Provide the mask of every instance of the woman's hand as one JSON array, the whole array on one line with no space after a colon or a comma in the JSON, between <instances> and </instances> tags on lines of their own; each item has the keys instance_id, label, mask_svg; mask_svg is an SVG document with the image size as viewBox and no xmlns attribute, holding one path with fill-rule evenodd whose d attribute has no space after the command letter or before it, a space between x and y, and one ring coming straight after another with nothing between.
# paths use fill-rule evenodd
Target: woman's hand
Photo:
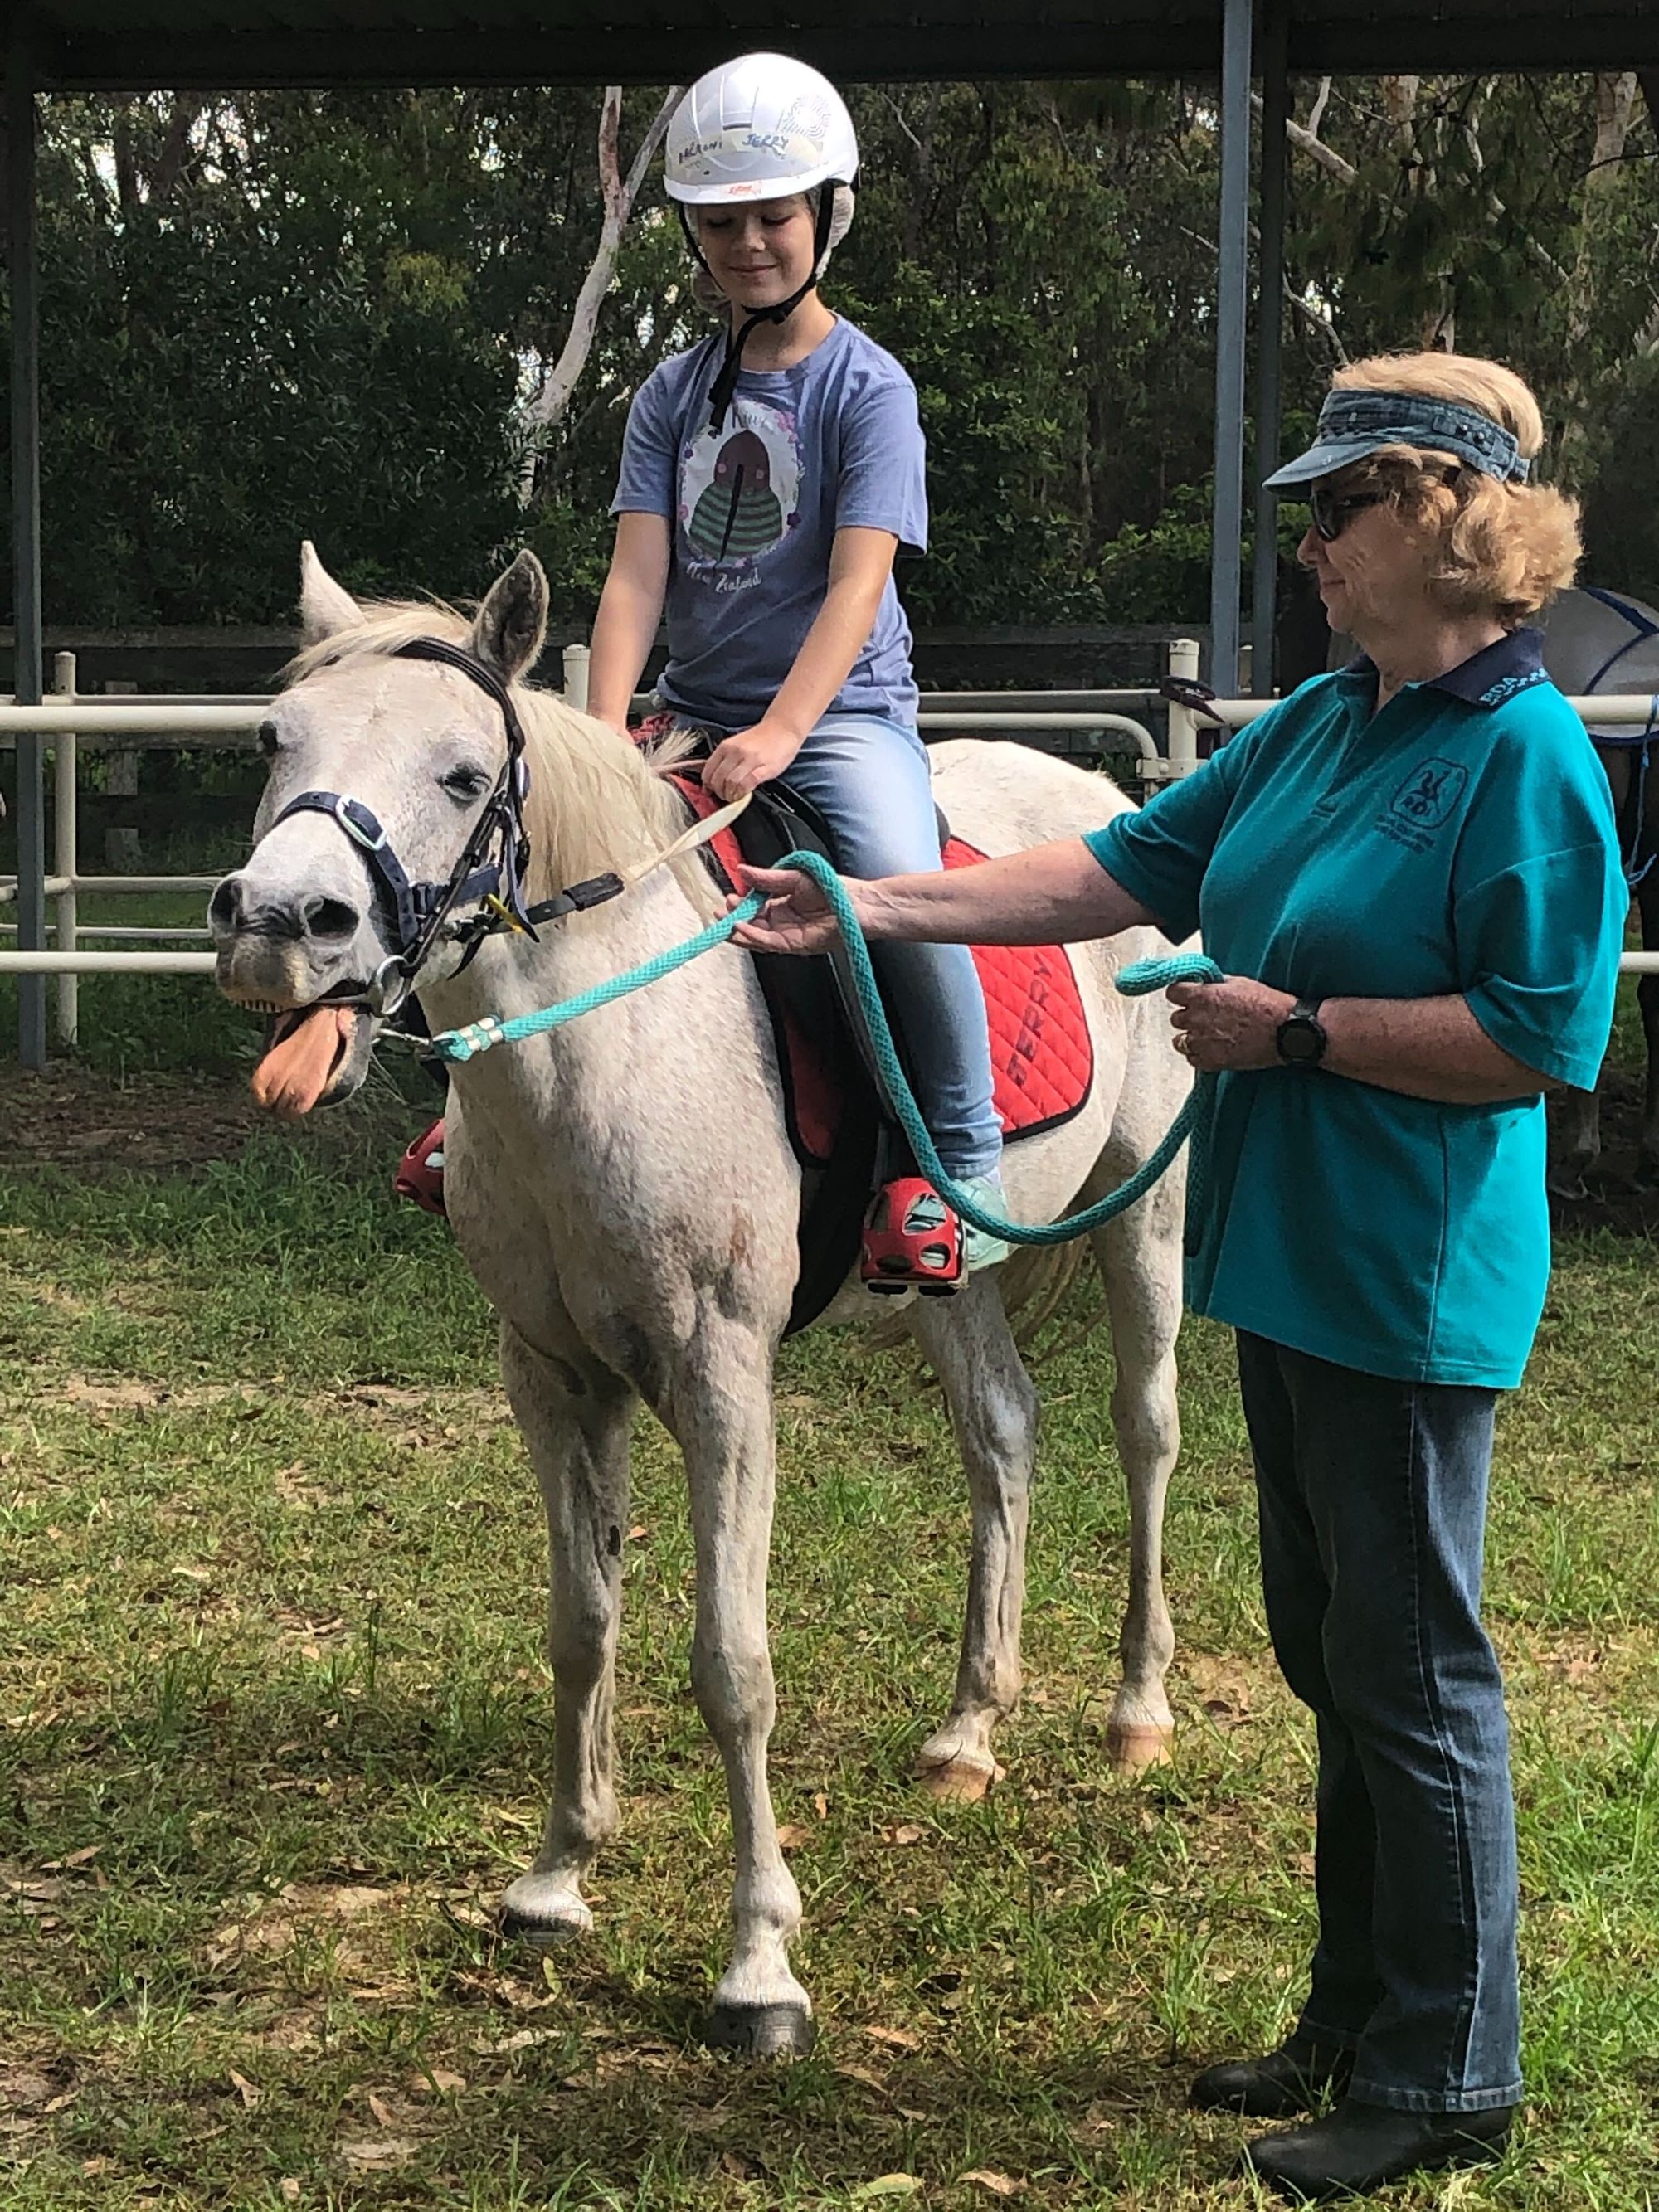
<instances>
[{"instance_id":1,"label":"woman's hand","mask_svg":"<svg viewBox=\"0 0 1659 2212\"><path fill-rule=\"evenodd\" d=\"M1196 1071L1205 1073L1267 1069L1281 1065L1277 1048L1277 1030L1297 1003L1293 996L1247 978L1229 978L1218 983L1176 983L1166 993L1176 1011L1172 1018L1175 1045Z\"/></svg>"},{"instance_id":2,"label":"woman's hand","mask_svg":"<svg viewBox=\"0 0 1659 2212\"><path fill-rule=\"evenodd\" d=\"M770 730L763 723L726 738L714 750L702 768L702 785L724 801L732 800L783 774L799 749L799 741Z\"/></svg>"},{"instance_id":3,"label":"woman's hand","mask_svg":"<svg viewBox=\"0 0 1659 2212\"><path fill-rule=\"evenodd\" d=\"M837 923L827 897L810 878L796 870L757 870L744 867L744 875L748 888L765 894L768 902L755 919L738 927L734 941L753 951L791 954L815 954L827 951L837 936ZM842 879L857 913L860 906L860 894L868 888L856 880ZM728 910L741 902L735 896L728 903Z\"/></svg>"}]
</instances>

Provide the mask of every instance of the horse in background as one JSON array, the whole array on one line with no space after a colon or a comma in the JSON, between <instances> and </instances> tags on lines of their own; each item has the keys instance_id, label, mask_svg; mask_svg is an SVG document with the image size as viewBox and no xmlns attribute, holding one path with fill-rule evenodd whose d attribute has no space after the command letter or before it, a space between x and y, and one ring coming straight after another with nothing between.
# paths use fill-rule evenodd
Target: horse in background
<instances>
[{"instance_id":1,"label":"horse in background","mask_svg":"<svg viewBox=\"0 0 1659 2212\"><path fill-rule=\"evenodd\" d=\"M1638 910L1643 950L1659 951L1659 611L1630 596L1596 587L1577 587L1562 593L1546 618L1545 663L1553 679L1567 696L1648 694L1654 704L1645 727L1587 726L1614 797L1622 861ZM1565 1092L1557 1104L1547 1181L1553 1194L1569 1199L1586 1195L1586 1176L1601 1154L1600 1102L1599 1091ZM1637 991L1646 1047L1646 1076L1636 1169L1638 1184L1659 1185L1659 973L1642 975Z\"/></svg>"}]
</instances>

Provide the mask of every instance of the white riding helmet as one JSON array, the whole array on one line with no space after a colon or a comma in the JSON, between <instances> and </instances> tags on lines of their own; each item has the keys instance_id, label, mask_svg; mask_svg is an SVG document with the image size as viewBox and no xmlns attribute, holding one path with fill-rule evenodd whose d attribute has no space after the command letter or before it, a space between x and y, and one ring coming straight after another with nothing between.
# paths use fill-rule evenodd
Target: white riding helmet
<instances>
[{"instance_id":1,"label":"white riding helmet","mask_svg":"<svg viewBox=\"0 0 1659 2212\"><path fill-rule=\"evenodd\" d=\"M851 117L837 90L817 70L791 58L770 53L746 55L708 71L684 94L669 125L665 143L665 186L669 196L686 207L779 198L830 184L852 187L859 169L859 150Z\"/></svg>"}]
</instances>

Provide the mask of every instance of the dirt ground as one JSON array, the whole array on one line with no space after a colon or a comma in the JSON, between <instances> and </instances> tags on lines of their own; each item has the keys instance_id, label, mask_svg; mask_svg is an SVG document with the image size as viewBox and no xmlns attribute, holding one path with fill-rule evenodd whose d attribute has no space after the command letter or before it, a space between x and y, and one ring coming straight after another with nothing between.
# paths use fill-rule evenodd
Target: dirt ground
<instances>
[{"instance_id":1,"label":"dirt ground","mask_svg":"<svg viewBox=\"0 0 1659 2212\"><path fill-rule=\"evenodd\" d=\"M119 1080L62 1059L37 1073L0 1060L0 1172L45 1165L93 1176L125 1170L179 1172L236 1155L256 1133L278 1127L253 1104L244 1076L217 1073L187 1079L156 1074L132 1074ZM1614 1070L1606 1080L1603 1102L1603 1152L1588 1198L1554 1205L1555 1218L1564 1230L1599 1228L1650 1239L1659 1236L1659 1188L1639 1188L1634 1176L1640 1097L1639 1081L1632 1073ZM435 1094L431 1104L400 1106L392 1098L363 1099L318 1116L304 1140L331 1149L343 1143L403 1146L437 1109Z\"/></svg>"}]
</instances>

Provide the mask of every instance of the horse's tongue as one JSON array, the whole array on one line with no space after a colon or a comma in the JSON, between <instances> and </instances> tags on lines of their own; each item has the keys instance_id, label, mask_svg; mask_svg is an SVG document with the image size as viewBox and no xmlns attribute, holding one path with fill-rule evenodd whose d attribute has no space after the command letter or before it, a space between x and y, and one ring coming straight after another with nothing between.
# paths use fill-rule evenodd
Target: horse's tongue
<instances>
[{"instance_id":1,"label":"horse's tongue","mask_svg":"<svg viewBox=\"0 0 1659 2212\"><path fill-rule=\"evenodd\" d=\"M251 1083L255 1101L283 1119L299 1119L309 1112L324 1095L350 1036L356 1009L336 1005L319 1005L308 1010L280 1033L257 1065Z\"/></svg>"}]
</instances>

